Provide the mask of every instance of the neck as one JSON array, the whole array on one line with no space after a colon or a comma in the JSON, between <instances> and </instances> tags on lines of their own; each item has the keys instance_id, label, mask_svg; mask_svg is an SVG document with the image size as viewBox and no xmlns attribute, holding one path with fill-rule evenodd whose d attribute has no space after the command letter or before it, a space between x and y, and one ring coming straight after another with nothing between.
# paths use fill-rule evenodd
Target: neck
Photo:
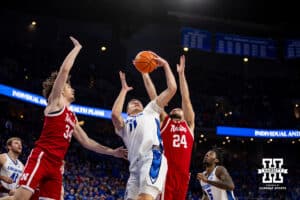
<instances>
[{"instance_id":1,"label":"neck","mask_svg":"<svg viewBox=\"0 0 300 200\"><path fill-rule=\"evenodd\" d=\"M64 100L65 101L63 101L65 106L69 107L71 103L72 102L68 101L65 97Z\"/></svg>"},{"instance_id":2,"label":"neck","mask_svg":"<svg viewBox=\"0 0 300 200\"><path fill-rule=\"evenodd\" d=\"M10 152L9 150L8 155L12 160L16 161L18 158L19 154L17 154L11 151Z\"/></svg>"},{"instance_id":3,"label":"neck","mask_svg":"<svg viewBox=\"0 0 300 200\"><path fill-rule=\"evenodd\" d=\"M207 166L206 169L207 174L209 174L213 171L216 166L215 164L210 165L212 166Z\"/></svg>"}]
</instances>

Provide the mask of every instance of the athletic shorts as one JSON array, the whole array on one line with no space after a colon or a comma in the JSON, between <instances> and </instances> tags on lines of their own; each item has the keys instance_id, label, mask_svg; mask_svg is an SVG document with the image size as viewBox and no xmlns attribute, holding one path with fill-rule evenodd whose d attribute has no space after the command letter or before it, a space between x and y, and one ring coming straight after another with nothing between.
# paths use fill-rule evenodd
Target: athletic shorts
<instances>
[{"instance_id":1,"label":"athletic shorts","mask_svg":"<svg viewBox=\"0 0 300 200\"><path fill-rule=\"evenodd\" d=\"M56 199L54 200L60 199L62 183L62 174L61 170L62 164L62 160L55 159L45 152L39 148L34 148L31 153L27 160L24 170L19 182L19 186L29 190L34 193L37 188L39 189L39 198L42 199Z\"/></svg>"},{"instance_id":2,"label":"athletic shorts","mask_svg":"<svg viewBox=\"0 0 300 200\"><path fill-rule=\"evenodd\" d=\"M124 200L131 199L137 199L138 195L144 193L142 194L147 194L151 195L155 199L162 191L164 186L167 170L167 161L164 155L158 150L153 149L149 154L142 157L134 162L130 167L130 176L127 183L126 189L125 196Z\"/></svg>"}]
</instances>

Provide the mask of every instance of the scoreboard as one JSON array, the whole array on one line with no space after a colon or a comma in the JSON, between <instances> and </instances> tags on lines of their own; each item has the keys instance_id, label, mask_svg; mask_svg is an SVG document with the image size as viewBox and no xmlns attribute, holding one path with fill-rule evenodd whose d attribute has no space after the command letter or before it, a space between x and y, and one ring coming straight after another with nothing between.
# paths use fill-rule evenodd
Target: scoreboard
<instances>
[{"instance_id":1,"label":"scoreboard","mask_svg":"<svg viewBox=\"0 0 300 200\"><path fill-rule=\"evenodd\" d=\"M261 58L274 59L277 57L277 52L276 43L275 41L271 39L267 39L251 37L247 37L235 35L225 34L221 33L217 33L216 36L216 52L222 54L226 54L244 56Z\"/></svg>"},{"instance_id":2,"label":"scoreboard","mask_svg":"<svg viewBox=\"0 0 300 200\"><path fill-rule=\"evenodd\" d=\"M182 46L185 47L203 50L204 51L211 51L211 33L207 31L190 28L182 28L181 33L181 38Z\"/></svg>"}]
</instances>

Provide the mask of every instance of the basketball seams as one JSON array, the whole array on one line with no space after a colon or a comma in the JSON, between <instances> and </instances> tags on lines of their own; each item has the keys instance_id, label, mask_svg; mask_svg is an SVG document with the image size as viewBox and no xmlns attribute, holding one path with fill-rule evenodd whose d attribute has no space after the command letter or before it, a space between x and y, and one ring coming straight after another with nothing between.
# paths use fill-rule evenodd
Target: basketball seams
<instances>
[{"instance_id":1,"label":"basketball seams","mask_svg":"<svg viewBox=\"0 0 300 200\"><path fill-rule=\"evenodd\" d=\"M135 65L139 72L145 73L152 72L156 67L156 63L154 59L156 57L148 51L142 51L144 52L140 52L136 57L135 61Z\"/></svg>"}]
</instances>

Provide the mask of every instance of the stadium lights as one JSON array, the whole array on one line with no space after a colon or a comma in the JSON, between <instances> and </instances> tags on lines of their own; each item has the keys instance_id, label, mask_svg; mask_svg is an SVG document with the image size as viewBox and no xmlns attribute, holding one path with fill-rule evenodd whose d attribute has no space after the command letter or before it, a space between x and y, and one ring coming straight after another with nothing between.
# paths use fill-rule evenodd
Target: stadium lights
<instances>
[{"instance_id":1,"label":"stadium lights","mask_svg":"<svg viewBox=\"0 0 300 200\"><path fill-rule=\"evenodd\" d=\"M104 46L102 46L101 48L101 52L102 50L103 52L107 50L108 49Z\"/></svg>"},{"instance_id":2,"label":"stadium lights","mask_svg":"<svg viewBox=\"0 0 300 200\"><path fill-rule=\"evenodd\" d=\"M188 52L189 50L189 48L188 47L184 47L183 50L183 51Z\"/></svg>"}]
</instances>

